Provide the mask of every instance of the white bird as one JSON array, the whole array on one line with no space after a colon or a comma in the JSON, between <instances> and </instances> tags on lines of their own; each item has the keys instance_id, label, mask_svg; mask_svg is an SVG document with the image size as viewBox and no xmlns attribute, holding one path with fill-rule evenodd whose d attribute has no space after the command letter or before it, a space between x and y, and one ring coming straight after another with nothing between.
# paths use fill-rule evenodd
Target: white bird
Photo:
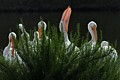
<instances>
[{"instance_id":1,"label":"white bird","mask_svg":"<svg viewBox=\"0 0 120 80\"><path fill-rule=\"evenodd\" d=\"M15 61L18 59L19 62L22 63L22 60L19 56L15 50L14 45L14 40L12 39L16 39L16 34L14 32L10 32L12 33L9 33L9 41L8 45L4 48L3 53L4 58L5 56L5 60L9 60L11 64L14 60Z\"/></svg>"},{"instance_id":2,"label":"white bird","mask_svg":"<svg viewBox=\"0 0 120 80\"><path fill-rule=\"evenodd\" d=\"M40 39L39 38L39 33L40 32L36 31L35 30L34 35L33 41L29 41L33 48L36 44L37 46L37 42L38 43Z\"/></svg>"},{"instance_id":3,"label":"white bird","mask_svg":"<svg viewBox=\"0 0 120 80\"><path fill-rule=\"evenodd\" d=\"M33 53L35 51L37 51L37 45L42 44L39 42L41 42L39 38L39 33L40 32L36 31L35 30L34 35L33 41L30 41L30 43L32 46Z\"/></svg>"},{"instance_id":4,"label":"white bird","mask_svg":"<svg viewBox=\"0 0 120 80\"><path fill-rule=\"evenodd\" d=\"M68 28L70 16L72 11L70 6L68 6L66 10L63 12L61 20L59 24L60 33L61 32L63 32L64 36L64 38L65 46L68 51L68 53L71 48L72 46L73 48L73 43L71 43L68 37L68 33L66 32L68 32ZM79 50L79 49L76 45L75 47L75 51Z\"/></svg>"},{"instance_id":5,"label":"white bird","mask_svg":"<svg viewBox=\"0 0 120 80\"><path fill-rule=\"evenodd\" d=\"M38 24L38 28L39 38L41 39L43 32L44 32L46 31L47 25L44 21L40 21ZM49 39L48 36L45 35L45 38L48 39ZM44 30L45 31L43 31L43 30Z\"/></svg>"},{"instance_id":6,"label":"white bird","mask_svg":"<svg viewBox=\"0 0 120 80\"><path fill-rule=\"evenodd\" d=\"M23 24L20 23L19 26L19 28L21 31L22 32L21 37L25 38L25 36L28 40L29 41L30 40L30 36L26 31L23 25Z\"/></svg>"},{"instance_id":7,"label":"white bird","mask_svg":"<svg viewBox=\"0 0 120 80\"><path fill-rule=\"evenodd\" d=\"M67 35L68 29L69 21L72 10L71 9L69 5L66 10L65 8L65 10L62 15L61 22L60 20L59 26L60 32L63 32L64 34L64 40L66 48L68 48L69 47L71 43L68 37L68 33Z\"/></svg>"},{"instance_id":8,"label":"white bird","mask_svg":"<svg viewBox=\"0 0 120 80\"><path fill-rule=\"evenodd\" d=\"M108 52L109 53L110 52L109 56L113 58L111 59L115 59L116 60L118 58L117 51L113 48L110 46L109 47L109 43L106 41L102 41L101 43L101 47L100 50L101 48L104 52Z\"/></svg>"},{"instance_id":9,"label":"white bird","mask_svg":"<svg viewBox=\"0 0 120 80\"><path fill-rule=\"evenodd\" d=\"M37 41L39 41L39 32L37 31L34 32L33 44L37 45Z\"/></svg>"},{"instance_id":10,"label":"white bird","mask_svg":"<svg viewBox=\"0 0 120 80\"><path fill-rule=\"evenodd\" d=\"M96 44L97 40L97 32L96 27L97 29L97 25L94 21L90 21L88 24L88 30L91 35L91 40L89 42L93 48Z\"/></svg>"},{"instance_id":11,"label":"white bird","mask_svg":"<svg viewBox=\"0 0 120 80\"><path fill-rule=\"evenodd\" d=\"M92 53L93 48L94 49L97 42L97 32L96 27L97 29L97 25L94 21L90 21L88 24L88 30L91 36L91 40L88 42L82 45L82 50L84 54L86 54L86 50L91 50L90 54L91 53Z\"/></svg>"}]
</instances>

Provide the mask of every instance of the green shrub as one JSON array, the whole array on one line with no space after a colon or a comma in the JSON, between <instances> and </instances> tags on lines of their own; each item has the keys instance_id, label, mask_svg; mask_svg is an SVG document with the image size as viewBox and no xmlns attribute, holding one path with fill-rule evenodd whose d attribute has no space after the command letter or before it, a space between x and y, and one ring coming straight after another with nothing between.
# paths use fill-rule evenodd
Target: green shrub
<instances>
[{"instance_id":1,"label":"green shrub","mask_svg":"<svg viewBox=\"0 0 120 80\"><path fill-rule=\"evenodd\" d=\"M110 53L112 51L103 52L105 51L100 51L99 52L100 44L98 44L92 49L90 45L86 44L84 44L88 42L88 40L87 38L83 39L80 45L78 45L79 42L80 32L78 28L78 31L75 36L71 35L71 36L70 42L71 40L74 44L79 46L80 52L74 51L75 47L74 45L69 52L66 52L66 48L65 47L63 34L61 33L53 26L50 29L50 25L47 27L49 28L47 32L46 33L44 32L41 40L36 40L36 44L34 46L29 44L28 42L29 42L26 36L22 37L21 38L21 34L19 34L18 39L14 40L15 42L15 48L18 54L19 54L23 61L23 63L15 62L14 61L11 65L8 60L6 62L2 56L0 58L0 80L120 80L120 61L119 56L116 62L113 58L111 61L111 58L106 58ZM45 36L46 35L51 39L46 39ZM29 35L32 36L34 35Z\"/></svg>"}]
</instances>

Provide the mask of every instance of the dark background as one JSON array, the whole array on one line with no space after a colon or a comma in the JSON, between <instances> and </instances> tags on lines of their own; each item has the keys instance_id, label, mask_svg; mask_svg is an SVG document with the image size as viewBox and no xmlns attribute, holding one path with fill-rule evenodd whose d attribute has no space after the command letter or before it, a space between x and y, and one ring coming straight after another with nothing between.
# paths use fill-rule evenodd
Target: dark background
<instances>
[{"instance_id":1,"label":"dark background","mask_svg":"<svg viewBox=\"0 0 120 80\"><path fill-rule=\"evenodd\" d=\"M120 39L119 35L120 33L119 29L120 25L120 1L118 0L0 0L0 40L0 49L4 49L4 48L8 43L8 35L10 31L13 31L17 33L17 24L21 22L20 19L22 18L24 24L27 31L29 32L30 29L34 29L35 26L37 29L37 24L39 21L41 15L43 18L45 22L50 21L52 25L53 24L56 24L54 25L58 26L61 16L63 12L67 7L69 5L70 5L72 9L72 13L69 26L69 32L72 31L76 31L76 24L79 23L80 23L81 27L81 34L80 39L81 37L86 35L88 31L87 28L87 23L92 20L93 20L97 23L98 27L97 29L98 31L98 37L100 34L100 30L102 31L103 35L103 40L106 40L113 43L113 42L117 41L118 43L118 49L120 46Z\"/></svg>"}]
</instances>

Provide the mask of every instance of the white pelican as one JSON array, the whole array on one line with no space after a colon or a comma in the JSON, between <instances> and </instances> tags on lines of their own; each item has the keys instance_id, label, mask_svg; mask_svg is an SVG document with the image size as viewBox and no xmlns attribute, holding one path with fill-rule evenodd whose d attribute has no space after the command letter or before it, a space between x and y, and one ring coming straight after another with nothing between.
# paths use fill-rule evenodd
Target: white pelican
<instances>
[{"instance_id":1,"label":"white pelican","mask_svg":"<svg viewBox=\"0 0 120 80\"><path fill-rule=\"evenodd\" d=\"M38 24L38 28L39 38L41 38L43 33L43 30L46 31L47 25L44 21L40 21ZM46 39L49 39L47 38L49 37L45 36Z\"/></svg>"},{"instance_id":2,"label":"white pelican","mask_svg":"<svg viewBox=\"0 0 120 80\"><path fill-rule=\"evenodd\" d=\"M113 48L110 46L109 47L109 43L106 41L102 41L101 44L101 49L105 51L106 53L107 51L112 52L108 55L111 57L115 59L116 60L118 58L117 51Z\"/></svg>"},{"instance_id":3,"label":"white pelican","mask_svg":"<svg viewBox=\"0 0 120 80\"><path fill-rule=\"evenodd\" d=\"M97 40L97 32L96 27L97 29L97 25L94 21L90 21L88 24L88 30L91 35L91 40L89 42L93 48L96 44Z\"/></svg>"},{"instance_id":4,"label":"white pelican","mask_svg":"<svg viewBox=\"0 0 120 80\"><path fill-rule=\"evenodd\" d=\"M65 11L63 12L61 20L59 26L60 31L64 33L64 39L66 48L68 48L69 47L71 43L68 37L68 33L67 35L68 29L69 21L72 10L71 9L69 5L66 10L65 8Z\"/></svg>"},{"instance_id":5,"label":"white pelican","mask_svg":"<svg viewBox=\"0 0 120 80\"><path fill-rule=\"evenodd\" d=\"M29 41L30 40L30 36L29 35L26 31L23 25L23 24L20 23L19 26L19 28L21 31L22 32L21 37L26 36L26 37L28 40Z\"/></svg>"},{"instance_id":6,"label":"white pelican","mask_svg":"<svg viewBox=\"0 0 120 80\"><path fill-rule=\"evenodd\" d=\"M82 45L82 48L85 53L87 49L90 50L88 49L92 50L93 50L93 49L95 46L97 42L97 32L96 27L97 29L97 25L94 21L90 21L88 24L88 30L91 36L91 40L88 42Z\"/></svg>"},{"instance_id":7,"label":"white pelican","mask_svg":"<svg viewBox=\"0 0 120 80\"><path fill-rule=\"evenodd\" d=\"M66 49L68 49L68 53L71 47L72 46L73 46L73 42L71 45L71 43L68 37L68 33L66 32L68 32L68 28L70 16L72 11L70 6L68 6L66 10L63 12L61 20L59 24L60 33L61 32L63 32L64 36L64 40ZM79 48L75 46L75 51L79 50Z\"/></svg>"},{"instance_id":8,"label":"white pelican","mask_svg":"<svg viewBox=\"0 0 120 80\"><path fill-rule=\"evenodd\" d=\"M33 51L37 51L37 45L38 45L40 41L39 37L39 33L40 32L36 31L35 30L34 35L33 41L30 41L31 46L32 44Z\"/></svg>"},{"instance_id":9,"label":"white pelican","mask_svg":"<svg viewBox=\"0 0 120 80\"><path fill-rule=\"evenodd\" d=\"M14 40L12 40L16 38L16 34L14 32L10 32L12 33L9 33L9 41L8 45L4 48L3 53L4 58L5 56L5 60L9 60L11 64L14 60L17 60L17 58L19 62L22 63L22 60L19 56L15 50L14 45Z\"/></svg>"},{"instance_id":10,"label":"white pelican","mask_svg":"<svg viewBox=\"0 0 120 80\"><path fill-rule=\"evenodd\" d=\"M40 32L36 31L35 30L34 35L33 41L29 41L33 48L34 45L37 45L37 41L41 40L39 38L39 33Z\"/></svg>"},{"instance_id":11,"label":"white pelican","mask_svg":"<svg viewBox=\"0 0 120 80\"><path fill-rule=\"evenodd\" d=\"M39 33L40 32L36 31L34 33L33 43L36 44L37 44L37 40L39 40Z\"/></svg>"}]
</instances>

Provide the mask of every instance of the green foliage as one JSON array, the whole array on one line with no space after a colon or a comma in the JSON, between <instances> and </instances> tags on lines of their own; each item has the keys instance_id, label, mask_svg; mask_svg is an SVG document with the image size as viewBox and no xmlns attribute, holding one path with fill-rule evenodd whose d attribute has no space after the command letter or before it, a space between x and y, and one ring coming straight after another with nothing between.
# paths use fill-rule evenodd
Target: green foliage
<instances>
[{"instance_id":1,"label":"green foliage","mask_svg":"<svg viewBox=\"0 0 120 80\"><path fill-rule=\"evenodd\" d=\"M32 45L29 42L26 35L25 35L21 37L21 33L19 36L19 39L14 40L15 44L15 48L18 54L19 54L23 61L23 63L19 63L19 61L11 63L10 65L9 61L5 61L3 57L1 55L0 60L0 80L120 80L120 60L118 56L118 59L116 61L110 57L108 57L111 52L112 51L108 51L106 52L102 50L99 50L100 47L99 44L97 45L93 49L89 44L85 44L88 42L88 39L83 39L80 45L78 45L80 50L79 52L75 51L75 46L73 46L69 52L67 52L65 47L63 33L59 34L59 33L55 27L50 27L51 25L49 24L48 28L49 28L47 32L43 32L43 36L42 36L41 40L36 40L36 44ZM79 42L80 32L80 30L78 27L78 31L73 37L72 34L70 39L76 46ZM45 38L46 35L50 38L48 39ZM29 35L32 36L34 35Z\"/></svg>"}]
</instances>

